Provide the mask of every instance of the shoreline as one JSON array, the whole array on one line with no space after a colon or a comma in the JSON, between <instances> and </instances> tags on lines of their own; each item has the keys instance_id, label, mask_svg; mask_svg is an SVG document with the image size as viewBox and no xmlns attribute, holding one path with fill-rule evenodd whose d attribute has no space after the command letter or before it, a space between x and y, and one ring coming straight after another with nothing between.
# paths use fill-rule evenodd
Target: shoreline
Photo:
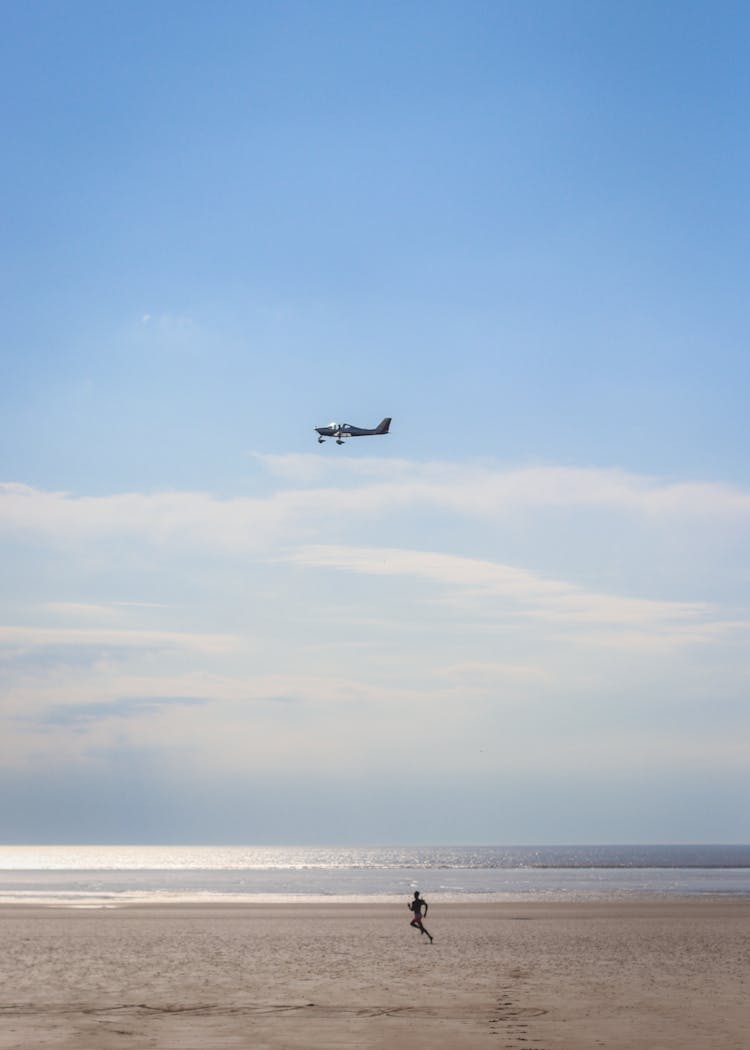
<instances>
[{"instance_id":1,"label":"shoreline","mask_svg":"<svg viewBox=\"0 0 750 1050\"><path fill-rule=\"evenodd\" d=\"M266 895L258 894L230 898L129 900L86 898L62 900L58 898L24 900L0 899L0 914L22 910L58 911L64 914L79 911L160 911L168 912L272 910L276 909L319 910L332 909L367 910L371 909L400 910L411 895L331 896ZM444 913L459 910L465 912L480 910L516 911L523 909L538 912L581 914L586 913L634 912L639 909L673 910L680 911L686 908L696 911L705 908L713 912L718 908L750 908L750 893L646 894L621 896L562 897L543 899L532 896L479 895L463 898L424 891L432 907Z\"/></svg>"},{"instance_id":2,"label":"shoreline","mask_svg":"<svg viewBox=\"0 0 750 1050\"><path fill-rule=\"evenodd\" d=\"M654 912L681 914L686 910L716 914L718 910L730 912L750 910L750 893L742 894L671 895L667 896L646 895L623 898L557 899L469 900L441 899L439 894L428 894L431 910L445 914L465 914L474 913L503 915L523 910L538 915L623 915ZM321 899L227 900L81 901L0 901L0 916L20 911L68 914L79 911L136 912L151 913L239 912L306 911L318 913L387 911L400 913L408 900L408 895L356 899Z\"/></svg>"}]
</instances>

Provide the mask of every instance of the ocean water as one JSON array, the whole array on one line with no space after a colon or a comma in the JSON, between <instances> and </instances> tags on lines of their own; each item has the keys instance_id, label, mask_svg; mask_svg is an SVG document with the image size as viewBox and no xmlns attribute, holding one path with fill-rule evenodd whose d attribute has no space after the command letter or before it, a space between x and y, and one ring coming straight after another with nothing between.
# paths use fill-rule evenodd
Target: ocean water
<instances>
[{"instance_id":1,"label":"ocean water","mask_svg":"<svg viewBox=\"0 0 750 1050\"><path fill-rule=\"evenodd\" d=\"M452 846L428 847L90 846L0 846L0 903L16 902L97 906L144 902L400 901L417 888L431 900L447 901L608 900L632 898L750 894L750 845L675 846Z\"/></svg>"}]
</instances>

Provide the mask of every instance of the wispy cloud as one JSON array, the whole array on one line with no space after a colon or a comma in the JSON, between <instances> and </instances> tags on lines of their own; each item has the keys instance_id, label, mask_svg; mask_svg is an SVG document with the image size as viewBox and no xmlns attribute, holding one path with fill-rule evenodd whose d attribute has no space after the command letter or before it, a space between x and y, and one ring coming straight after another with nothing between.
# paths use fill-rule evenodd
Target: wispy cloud
<instances>
[{"instance_id":1,"label":"wispy cloud","mask_svg":"<svg viewBox=\"0 0 750 1050\"><path fill-rule=\"evenodd\" d=\"M126 630L99 628L65 628L22 626L0 626L0 647L19 649L74 647L88 647L108 649L148 649L153 650L176 649L188 649L206 653L227 653L237 646L238 640L231 635L219 634L206 634L170 631Z\"/></svg>"},{"instance_id":2,"label":"wispy cloud","mask_svg":"<svg viewBox=\"0 0 750 1050\"><path fill-rule=\"evenodd\" d=\"M363 486L377 486L384 499L407 486L413 503L421 502L468 514L495 516L523 509L550 507L617 509L652 516L737 516L750 519L750 490L731 485L707 481L679 481L609 469L544 466L509 468L480 461L474 463L426 462L380 458L339 458L335 461L312 454L270 454L250 453L271 473L289 482L323 483L327 480L351 479Z\"/></svg>"},{"instance_id":3,"label":"wispy cloud","mask_svg":"<svg viewBox=\"0 0 750 1050\"><path fill-rule=\"evenodd\" d=\"M484 560L432 552L383 548L357 548L320 545L307 547L289 553L285 558L297 564L318 568L331 568L356 573L385 576L412 576L481 596L510 600L524 615L553 620L627 625L693 621L708 615L710 608L707 604L643 599L587 591L568 582L546 578L525 570Z\"/></svg>"},{"instance_id":4,"label":"wispy cloud","mask_svg":"<svg viewBox=\"0 0 750 1050\"><path fill-rule=\"evenodd\" d=\"M708 482L672 482L607 470L542 467L508 470L478 465L427 464L378 459L348 461L334 473L315 456L257 457L288 484L302 483L264 496L224 499L196 492L130 493L88 497L40 490L19 483L0 484L0 528L45 535L58 542L120 536L140 536L154 543L201 544L233 550L261 549L283 538L307 536L346 515L392 515L412 507L451 512L463 518L498 519L526 510L598 508L652 519L688 520L721 519L750 522L750 491L738 487Z\"/></svg>"},{"instance_id":5,"label":"wispy cloud","mask_svg":"<svg viewBox=\"0 0 750 1050\"><path fill-rule=\"evenodd\" d=\"M193 318L186 315L182 315L166 312L155 313L146 311L142 313L138 319L138 327L155 329L157 334L167 337L177 337L191 334L197 330L197 325Z\"/></svg>"},{"instance_id":6,"label":"wispy cloud","mask_svg":"<svg viewBox=\"0 0 750 1050\"><path fill-rule=\"evenodd\" d=\"M80 726L113 719L129 719L158 713L166 708L203 706L210 702L207 698L174 696L124 697L109 701L58 705L32 714L17 715L16 719L23 722L30 722L38 726Z\"/></svg>"},{"instance_id":7,"label":"wispy cloud","mask_svg":"<svg viewBox=\"0 0 750 1050\"><path fill-rule=\"evenodd\" d=\"M251 552L272 546L278 539L314 533L323 508L353 508L357 502L354 494L345 492L324 494L298 490L274 493L266 497L223 499L202 492L125 493L101 496L76 496L69 493L44 491L20 484L0 484L0 529L28 538L40 537L57 546L117 539L133 539L181 551L198 547L231 552ZM375 493L370 502L379 502Z\"/></svg>"},{"instance_id":8,"label":"wispy cloud","mask_svg":"<svg viewBox=\"0 0 750 1050\"><path fill-rule=\"evenodd\" d=\"M44 609L58 617L69 619L92 621L112 620L117 615L117 611L111 604L76 602L64 602L48 602L44 604Z\"/></svg>"},{"instance_id":9,"label":"wispy cloud","mask_svg":"<svg viewBox=\"0 0 750 1050\"><path fill-rule=\"evenodd\" d=\"M138 612L143 610L162 609L169 608L166 603L131 601L93 602L53 601L44 603L43 609L60 619L93 622L114 620L134 611Z\"/></svg>"}]
</instances>

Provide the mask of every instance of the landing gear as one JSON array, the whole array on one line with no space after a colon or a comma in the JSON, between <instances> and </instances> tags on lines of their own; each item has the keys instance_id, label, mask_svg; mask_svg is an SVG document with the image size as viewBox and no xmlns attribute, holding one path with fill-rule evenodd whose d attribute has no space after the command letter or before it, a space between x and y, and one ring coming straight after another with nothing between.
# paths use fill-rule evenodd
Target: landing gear
<instances>
[{"instance_id":1,"label":"landing gear","mask_svg":"<svg viewBox=\"0 0 750 1050\"><path fill-rule=\"evenodd\" d=\"M324 443L325 439L322 437L318 437L317 441L319 442L317 443Z\"/></svg>"},{"instance_id":2,"label":"landing gear","mask_svg":"<svg viewBox=\"0 0 750 1050\"><path fill-rule=\"evenodd\" d=\"M340 438L337 438L336 442L339 446L340 445L344 444L344 440Z\"/></svg>"}]
</instances>

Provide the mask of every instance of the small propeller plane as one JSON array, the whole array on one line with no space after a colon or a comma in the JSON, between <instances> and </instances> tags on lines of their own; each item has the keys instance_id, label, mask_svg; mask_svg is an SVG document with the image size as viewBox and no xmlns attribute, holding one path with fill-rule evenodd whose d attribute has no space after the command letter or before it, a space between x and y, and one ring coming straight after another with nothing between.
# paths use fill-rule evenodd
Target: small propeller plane
<instances>
[{"instance_id":1,"label":"small propeller plane","mask_svg":"<svg viewBox=\"0 0 750 1050\"><path fill-rule=\"evenodd\" d=\"M325 426L314 428L318 435L318 443L323 443L327 437L335 437L337 445L342 445L347 437L369 436L387 434L391 423L391 417L385 417L375 429L360 428L347 423L340 423L333 422Z\"/></svg>"}]
</instances>

